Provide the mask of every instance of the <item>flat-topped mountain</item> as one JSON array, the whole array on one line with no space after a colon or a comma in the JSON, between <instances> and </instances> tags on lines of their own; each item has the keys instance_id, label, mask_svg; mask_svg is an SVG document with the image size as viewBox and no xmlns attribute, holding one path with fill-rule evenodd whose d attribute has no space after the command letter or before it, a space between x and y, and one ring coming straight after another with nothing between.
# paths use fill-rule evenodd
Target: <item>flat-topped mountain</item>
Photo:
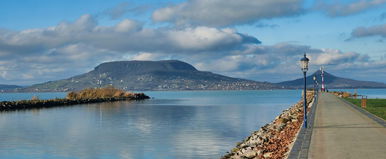
<instances>
[{"instance_id":1,"label":"flat-topped mountain","mask_svg":"<svg viewBox=\"0 0 386 159\"><path fill-rule=\"evenodd\" d=\"M281 88L273 84L265 82L259 82L237 78L233 78L209 72L201 71L198 70L190 64L180 61L174 60L167 60L163 61L121 61L102 63L96 67L90 72L66 79L55 81L50 81L45 83L33 85L20 90L25 91L68 91L79 90L87 88L103 87L109 85L126 90L230 90L253 89L270 89Z\"/></svg>"},{"instance_id":2,"label":"flat-topped mountain","mask_svg":"<svg viewBox=\"0 0 386 159\"><path fill-rule=\"evenodd\" d=\"M101 73L109 73L111 76L118 77L126 76L128 74L132 75L139 74L155 72L182 72L180 71L188 72L192 72L199 71L191 65L187 63L179 61L173 60L166 60L164 61L120 61L103 63L97 66L92 72Z\"/></svg>"},{"instance_id":3,"label":"flat-topped mountain","mask_svg":"<svg viewBox=\"0 0 386 159\"><path fill-rule=\"evenodd\" d=\"M342 88L386 88L386 84L377 82L367 81L362 81L345 78L335 76L325 71L324 74L324 78L325 84L327 89ZM277 84L282 86L282 88L294 89L303 88L304 86L304 80L303 78L299 78L294 80L286 81L278 83ZM307 87L309 88L313 88L314 80L313 82L313 78L314 76L318 77L316 78L321 87L321 71L319 70L314 73L306 78L307 80Z\"/></svg>"}]
</instances>

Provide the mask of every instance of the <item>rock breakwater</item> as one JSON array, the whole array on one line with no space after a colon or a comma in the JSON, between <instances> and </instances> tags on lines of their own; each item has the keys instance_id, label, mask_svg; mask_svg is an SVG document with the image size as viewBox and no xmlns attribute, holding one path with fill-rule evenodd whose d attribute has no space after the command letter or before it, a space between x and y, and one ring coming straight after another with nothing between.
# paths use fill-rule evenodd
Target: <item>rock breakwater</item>
<instances>
[{"instance_id":1,"label":"rock breakwater","mask_svg":"<svg viewBox=\"0 0 386 159\"><path fill-rule=\"evenodd\" d=\"M20 110L29 109L46 108L62 106L67 106L81 104L99 103L104 102L124 101L133 100L142 100L151 98L143 93L126 93L125 95L117 96L94 97L86 98L69 98L69 95L75 96L73 92L72 92L64 99L54 99L44 100L34 99L30 100L10 101L4 101L0 102L0 111L9 111Z\"/></svg>"},{"instance_id":2,"label":"rock breakwater","mask_svg":"<svg viewBox=\"0 0 386 159\"><path fill-rule=\"evenodd\" d=\"M275 159L279 159L286 158L296 138L296 136L299 131L303 121L303 100L300 101L288 109L284 110L275 120L268 124L262 127L257 131L253 132L251 136L247 137L244 141L240 142L232 151L223 156L222 159L268 159L266 158ZM308 112L310 108L312 101L315 92L311 91L307 92L308 106Z\"/></svg>"}]
</instances>

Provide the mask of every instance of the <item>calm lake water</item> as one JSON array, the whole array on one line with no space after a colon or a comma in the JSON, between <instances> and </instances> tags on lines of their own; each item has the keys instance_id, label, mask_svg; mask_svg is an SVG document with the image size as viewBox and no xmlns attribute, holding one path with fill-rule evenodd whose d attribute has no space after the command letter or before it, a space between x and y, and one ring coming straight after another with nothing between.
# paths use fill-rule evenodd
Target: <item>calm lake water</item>
<instances>
[{"instance_id":1,"label":"calm lake water","mask_svg":"<svg viewBox=\"0 0 386 159\"><path fill-rule=\"evenodd\" d=\"M46 109L11 112L0 112L0 159L11 159L50 158L61 159L113 159L117 158L142 159L218 158L255 130L271 121L285 109L300 100L301 90L275 90L273 91L192 91L170 92L144 92L154 99L137 102L122 102L79 105L68 107L61 107ZM1 94L0 100L23 99L29 99L33 96L37 96L42 99L47 98L64 97L65 93L29 93Z\"/></svg>"},{"instance_id":2,"label":"calm lake water","mask_svg":"<svg viewBox=\"0 0 386 159\"><path fill-rule=\"evenodd\" d=\"M359 95L365 95L369 97L367 98L386 98L386 89L355 89L357 90L353 89L333 89L330 91L344 91L348 92L353 93L357 92Z\"/></svg>"}]
</instances>

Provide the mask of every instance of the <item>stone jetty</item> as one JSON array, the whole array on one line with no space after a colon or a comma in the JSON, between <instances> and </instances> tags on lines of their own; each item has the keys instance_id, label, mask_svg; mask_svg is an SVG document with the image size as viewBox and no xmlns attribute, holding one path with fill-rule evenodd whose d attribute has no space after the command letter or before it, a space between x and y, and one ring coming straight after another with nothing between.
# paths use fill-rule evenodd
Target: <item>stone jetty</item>
<instances>
[{"instance_id":1,"label":"stone jetty","mask_svg":"<svg viewBox=\"0 0 386 159\"><path fill-rule=\"evenodd\" d=\"M104 102L124 101L135 100L142 100L151 98L143 93L134 93L124 92L120 90L113 88L102 88L98 89L86 89L79 92L72 92L68 93L67 97L63 99L54 99L44 100L34 99L30 100L10 101L4 101L0 102L0 111L9 111L29 109L46 108L56 107L61 106L67 106L81 104L99 103Z\"/></svg>"},{"instance_id":2,"label":"stone jetty","mask_svg":"<svg viewBox=\"0 0 386 159\"><path fill-rule=\"evenodd\" d=\"M228 153L221 158L224 159L268 159L266 158L275 159L279 159L286 158L294 142L302 124L303 120L303 100L300 101L288 109L285 110L270 123L262 127L257 131L253 132L251 136L247 137L244 141L241 142L234 148ZM314 93L313 91L307 92L308 106L308 111L310 111L310 106L312 105Z\"/></svg>"}]
</instances>

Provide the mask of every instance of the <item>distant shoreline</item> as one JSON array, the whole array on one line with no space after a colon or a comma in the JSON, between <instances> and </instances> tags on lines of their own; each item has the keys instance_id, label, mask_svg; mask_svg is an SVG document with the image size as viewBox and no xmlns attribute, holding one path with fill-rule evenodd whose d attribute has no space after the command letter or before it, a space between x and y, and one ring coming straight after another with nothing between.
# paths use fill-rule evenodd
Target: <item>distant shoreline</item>
<instances>
[{"instance_id":1,"label":"distant shoreline","mask_svg":"<svg viewBox=\"0 0 386 159\"><path fill-rule=\"evenodd\" d=\"M277 89L194 89L188 90L190 89L172 90L131 90L129 91L138 92L149 92L147 91L161 92L182 91L261 91L281 90L303 90L303 88L292 88L294 89L288 88L279 89L275 88ZM3 93L48 93L52 92L59 93L67 93L72 91L17 91L11 90L13 91L5 90L0 90L0 94ZM341 89L347 90L350 89L386 89L381 87L379 88L328 88L332 90ZM307 88L311 88L313 87L309 87Z\"/></svg>"}]
</instances>

